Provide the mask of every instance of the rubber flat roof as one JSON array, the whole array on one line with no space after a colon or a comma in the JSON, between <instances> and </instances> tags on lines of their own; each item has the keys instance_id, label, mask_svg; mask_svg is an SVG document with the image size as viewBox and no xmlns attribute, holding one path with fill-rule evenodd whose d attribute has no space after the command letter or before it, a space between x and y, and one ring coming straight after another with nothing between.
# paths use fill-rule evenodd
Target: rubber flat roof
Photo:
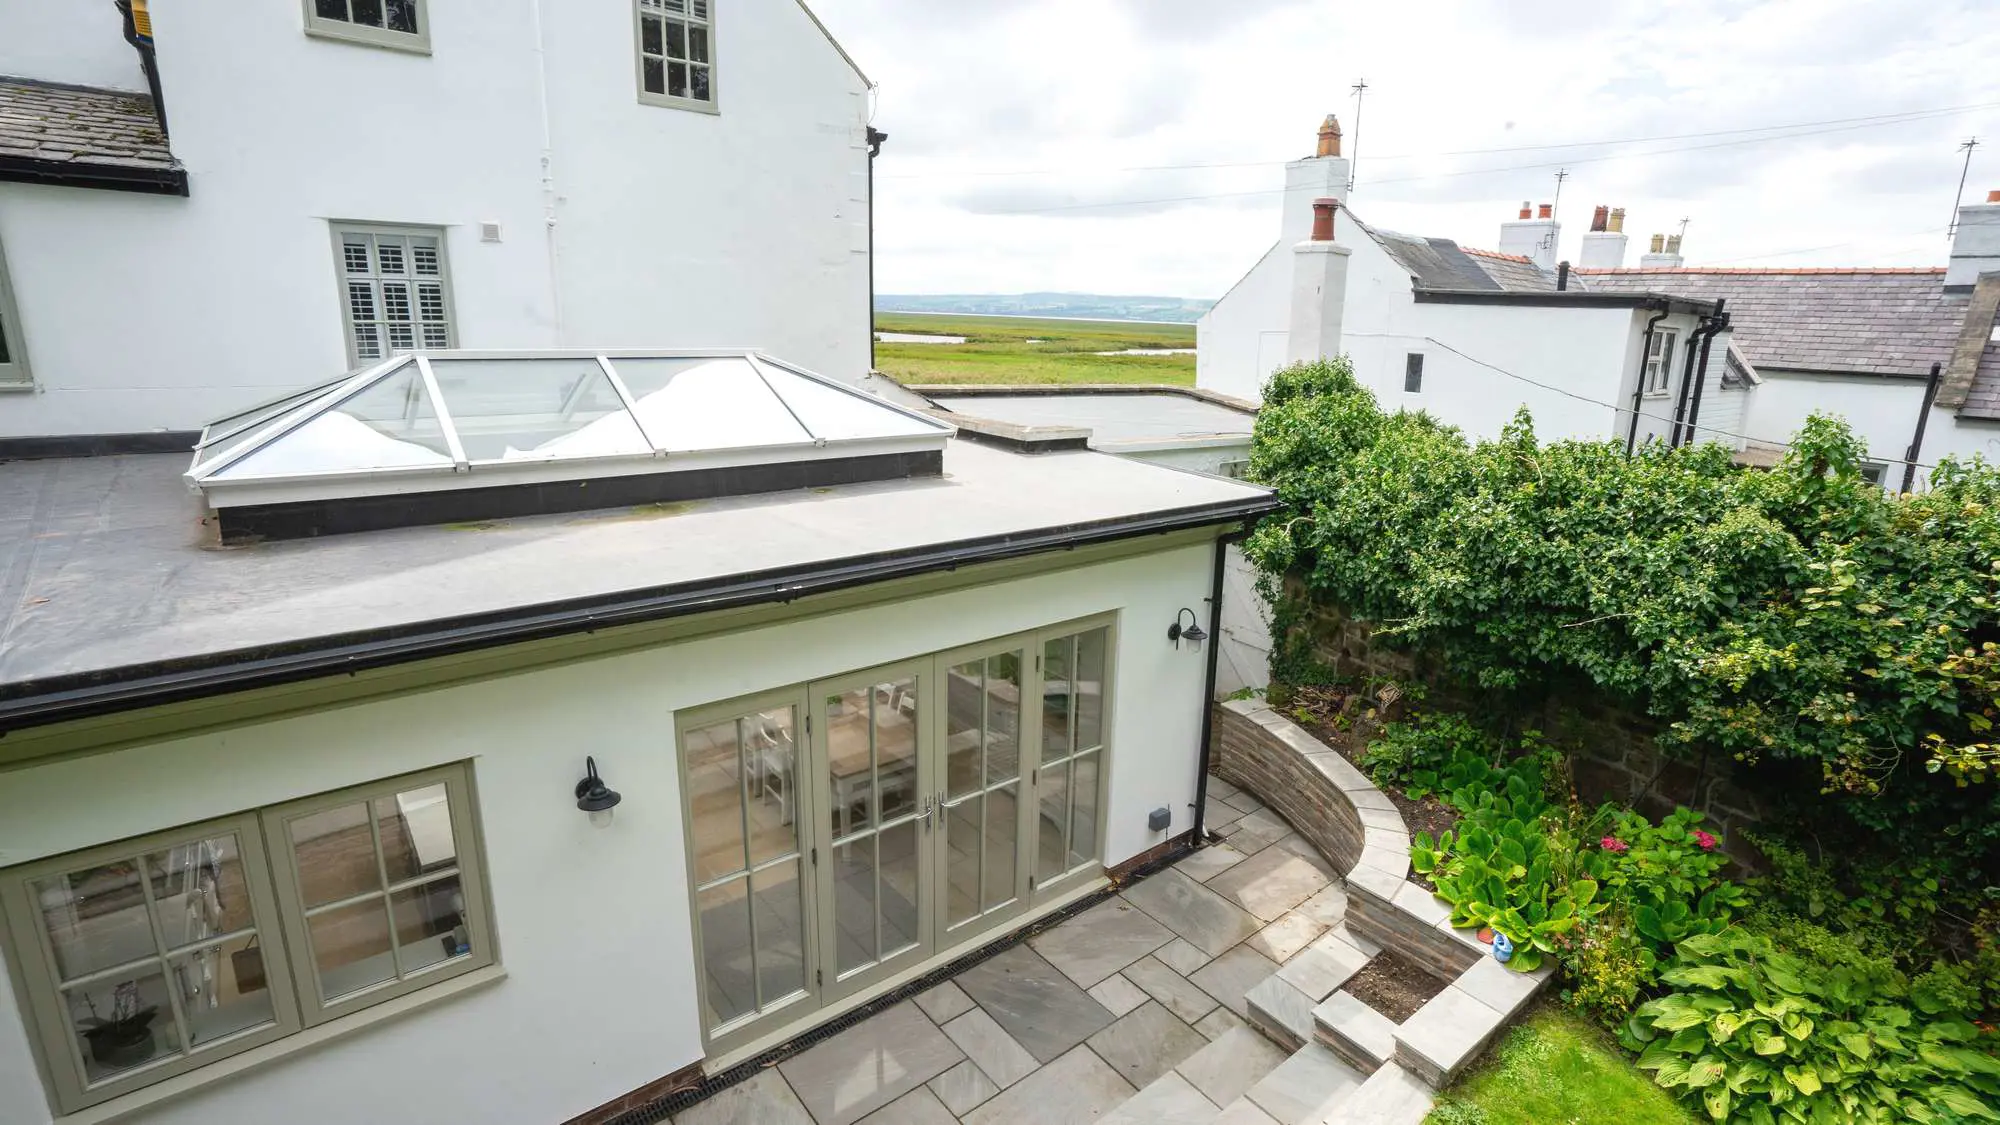
<instances>
[{"instance_id":1,"label":"rubber flat roof","mask_svg":"<svg viewBox=\"0 0 2000 1125\"><path fill-rule=\"evenodd\" d=\"M1092 431L1092 443L1155 442L1220 435L1252 435L1255 415L1199 399L1171 394L952 395L935 393L931 398L943 408L954 413L1024 426L1052 426L1086 428Z\"/></svg>"},{"instance_id":2,"label":"rubber flat roof","mask_svg":"<svg viewBox=\"0 0 2000 1125\"><path fill-rule=\"evenodd\" d=\"M189 668L215 668L383 637L408 638L451 622L509 620L562 607L665 591L698 590L742 576L801 574L851 560L922 557L942 568L943 551L964 543L966 563L1013 545L1019 554L1156 527L1225 523L1276 507L1265 489L1089 451L1027 455L952 439L943 454L943 476L624 509L382 531L225 548L202 526L203 507L181 478L186 455L147 455L0 463L0 730L8 705Z\"/></svg>"}]
</instances>

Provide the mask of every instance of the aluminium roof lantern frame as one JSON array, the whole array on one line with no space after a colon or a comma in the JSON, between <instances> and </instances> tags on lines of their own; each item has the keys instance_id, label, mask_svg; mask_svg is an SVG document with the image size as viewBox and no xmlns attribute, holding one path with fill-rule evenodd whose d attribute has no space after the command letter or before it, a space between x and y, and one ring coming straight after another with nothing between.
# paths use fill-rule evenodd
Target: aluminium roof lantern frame
<instances>
[{"instance_id":1,"label":"aluminium roof lantern frame","mask_svg":"<svg viewBox=\"0 0 2000 1125\"><path fill-rule=\"evenodd\" d=\"M221 518L224 537L294 535L691 498L933 473L954 427L751 349L566 349L533 351L453 350L407 353L218 420L204 430L185 478ZM282 509L288 516L274 525L262 518ZM451 499L427 504L425 493Z\"/></svg>"}]
</instances>

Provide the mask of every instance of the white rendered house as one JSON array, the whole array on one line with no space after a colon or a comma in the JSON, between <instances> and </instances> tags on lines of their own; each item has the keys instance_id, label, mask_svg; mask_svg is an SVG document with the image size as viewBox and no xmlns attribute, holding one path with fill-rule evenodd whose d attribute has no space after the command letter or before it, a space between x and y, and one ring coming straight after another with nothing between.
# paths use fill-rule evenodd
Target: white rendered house
<instances>
[{"instance_id":1,"label":"white rendered house","mask_svg":"<svg viewBox=\"0 0 2000 1125\"><path fill-rule=\"evenodd\" d=\"M868 81L798 0L630 0L575 5L538 0L277 0L255 4L139 3L131 44L112 2L0 1L0 364L0 449L32 453L39 439L95 436L98 448L188 449L193 432L226 412L401 349L664 345L762 348L846 382L862 381L869 365Z\"/></svg>"}]
</instances>

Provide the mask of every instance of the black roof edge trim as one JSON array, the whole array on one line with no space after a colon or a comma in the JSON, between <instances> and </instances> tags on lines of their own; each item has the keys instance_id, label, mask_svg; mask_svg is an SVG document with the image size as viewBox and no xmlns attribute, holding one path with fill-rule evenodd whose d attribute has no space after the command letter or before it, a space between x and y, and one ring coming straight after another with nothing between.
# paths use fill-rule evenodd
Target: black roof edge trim
<instances>
[{"instance_id":1,"label":"black roof edge trim","mask_svg":"<svg viewBox=\"0 0 2000 1125\"><path fill-rule=\"evenodd\" d=\"M1412 292L1416 303L1493 304L1562 307L1620 307L1662 309L1680 313L1712 315L1717 304L1713 301L1654 293L1596 292L1584 290L1547 291L1514 291L1457 290L1417 288Z\"/></svg>"},{"instance_id":2,"label":"black roof edge trim","mask_svg":"<svg viewBox=\"0 0 2000 1125\"><path fill-rule=\"evenodd\" d=\"M191 454L200 438L201 431L150 431L152 432L33 436L0 438L0 460L57 459L146 454Z\"/></svg>"},{"instance_id":3,"label":"black roof edge trim","mask_svg":"<svg viewBox=\"0 0 2000 1125\"><path fill-rule=\"evenodd\" d=\"M0 736L13 731L520 643L727 609L781 602L880 582L1095 544L1254 519L1281 509L1282 503L1269 494L1252 499L1008 534L665 587L322 638L293 645L224 653L192 661L166 662L24 682L0 688Z\"/></svg>"},{"instance_id":4,"label":"black roof edge trim","mask_svg":"<svg viewBox=\"0 0 2000 1125\"><path fill-rule=\"evenodd\" d=\"M0 157L0 181L4 181L185 197L190 194L188 173L182 168L163 169L64 161L48 161L19 157Z\"/></svg>"}]
</instances>

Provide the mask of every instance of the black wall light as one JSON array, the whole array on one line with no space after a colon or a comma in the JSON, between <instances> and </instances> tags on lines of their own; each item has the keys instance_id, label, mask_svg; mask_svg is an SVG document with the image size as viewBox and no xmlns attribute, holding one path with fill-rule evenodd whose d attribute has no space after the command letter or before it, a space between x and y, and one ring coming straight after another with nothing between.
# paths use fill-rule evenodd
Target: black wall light
<instances>
[{"instance_id":1,"label":"black wall light","mask_svg":"<svg viewBox=\"0 0 2000 1125\"><path fill-rule=\"evenodd\" d=\"M1177 649L1184 638L1197 650L1208 635L1199 625L1198 618L1192 609L1182 608L1167 635ZM1180 623L1183 616L1188 620L1188 624L1184 626Z\"/></svg>"},{"instance_id":2,"label":"black wall light","mask_svg":"<svg viewBox=\"0 0 2000 1125\"><path fill-rule=\"evenodd\" d=\"M585 777L576 784L575 791L578 809L588 813L592 826L607 827L612 821L614 808L621 802L622 797L618 792L607 787L599 775L593 757L586 757L587 771Z\"/></svg>"}]
</instances>

